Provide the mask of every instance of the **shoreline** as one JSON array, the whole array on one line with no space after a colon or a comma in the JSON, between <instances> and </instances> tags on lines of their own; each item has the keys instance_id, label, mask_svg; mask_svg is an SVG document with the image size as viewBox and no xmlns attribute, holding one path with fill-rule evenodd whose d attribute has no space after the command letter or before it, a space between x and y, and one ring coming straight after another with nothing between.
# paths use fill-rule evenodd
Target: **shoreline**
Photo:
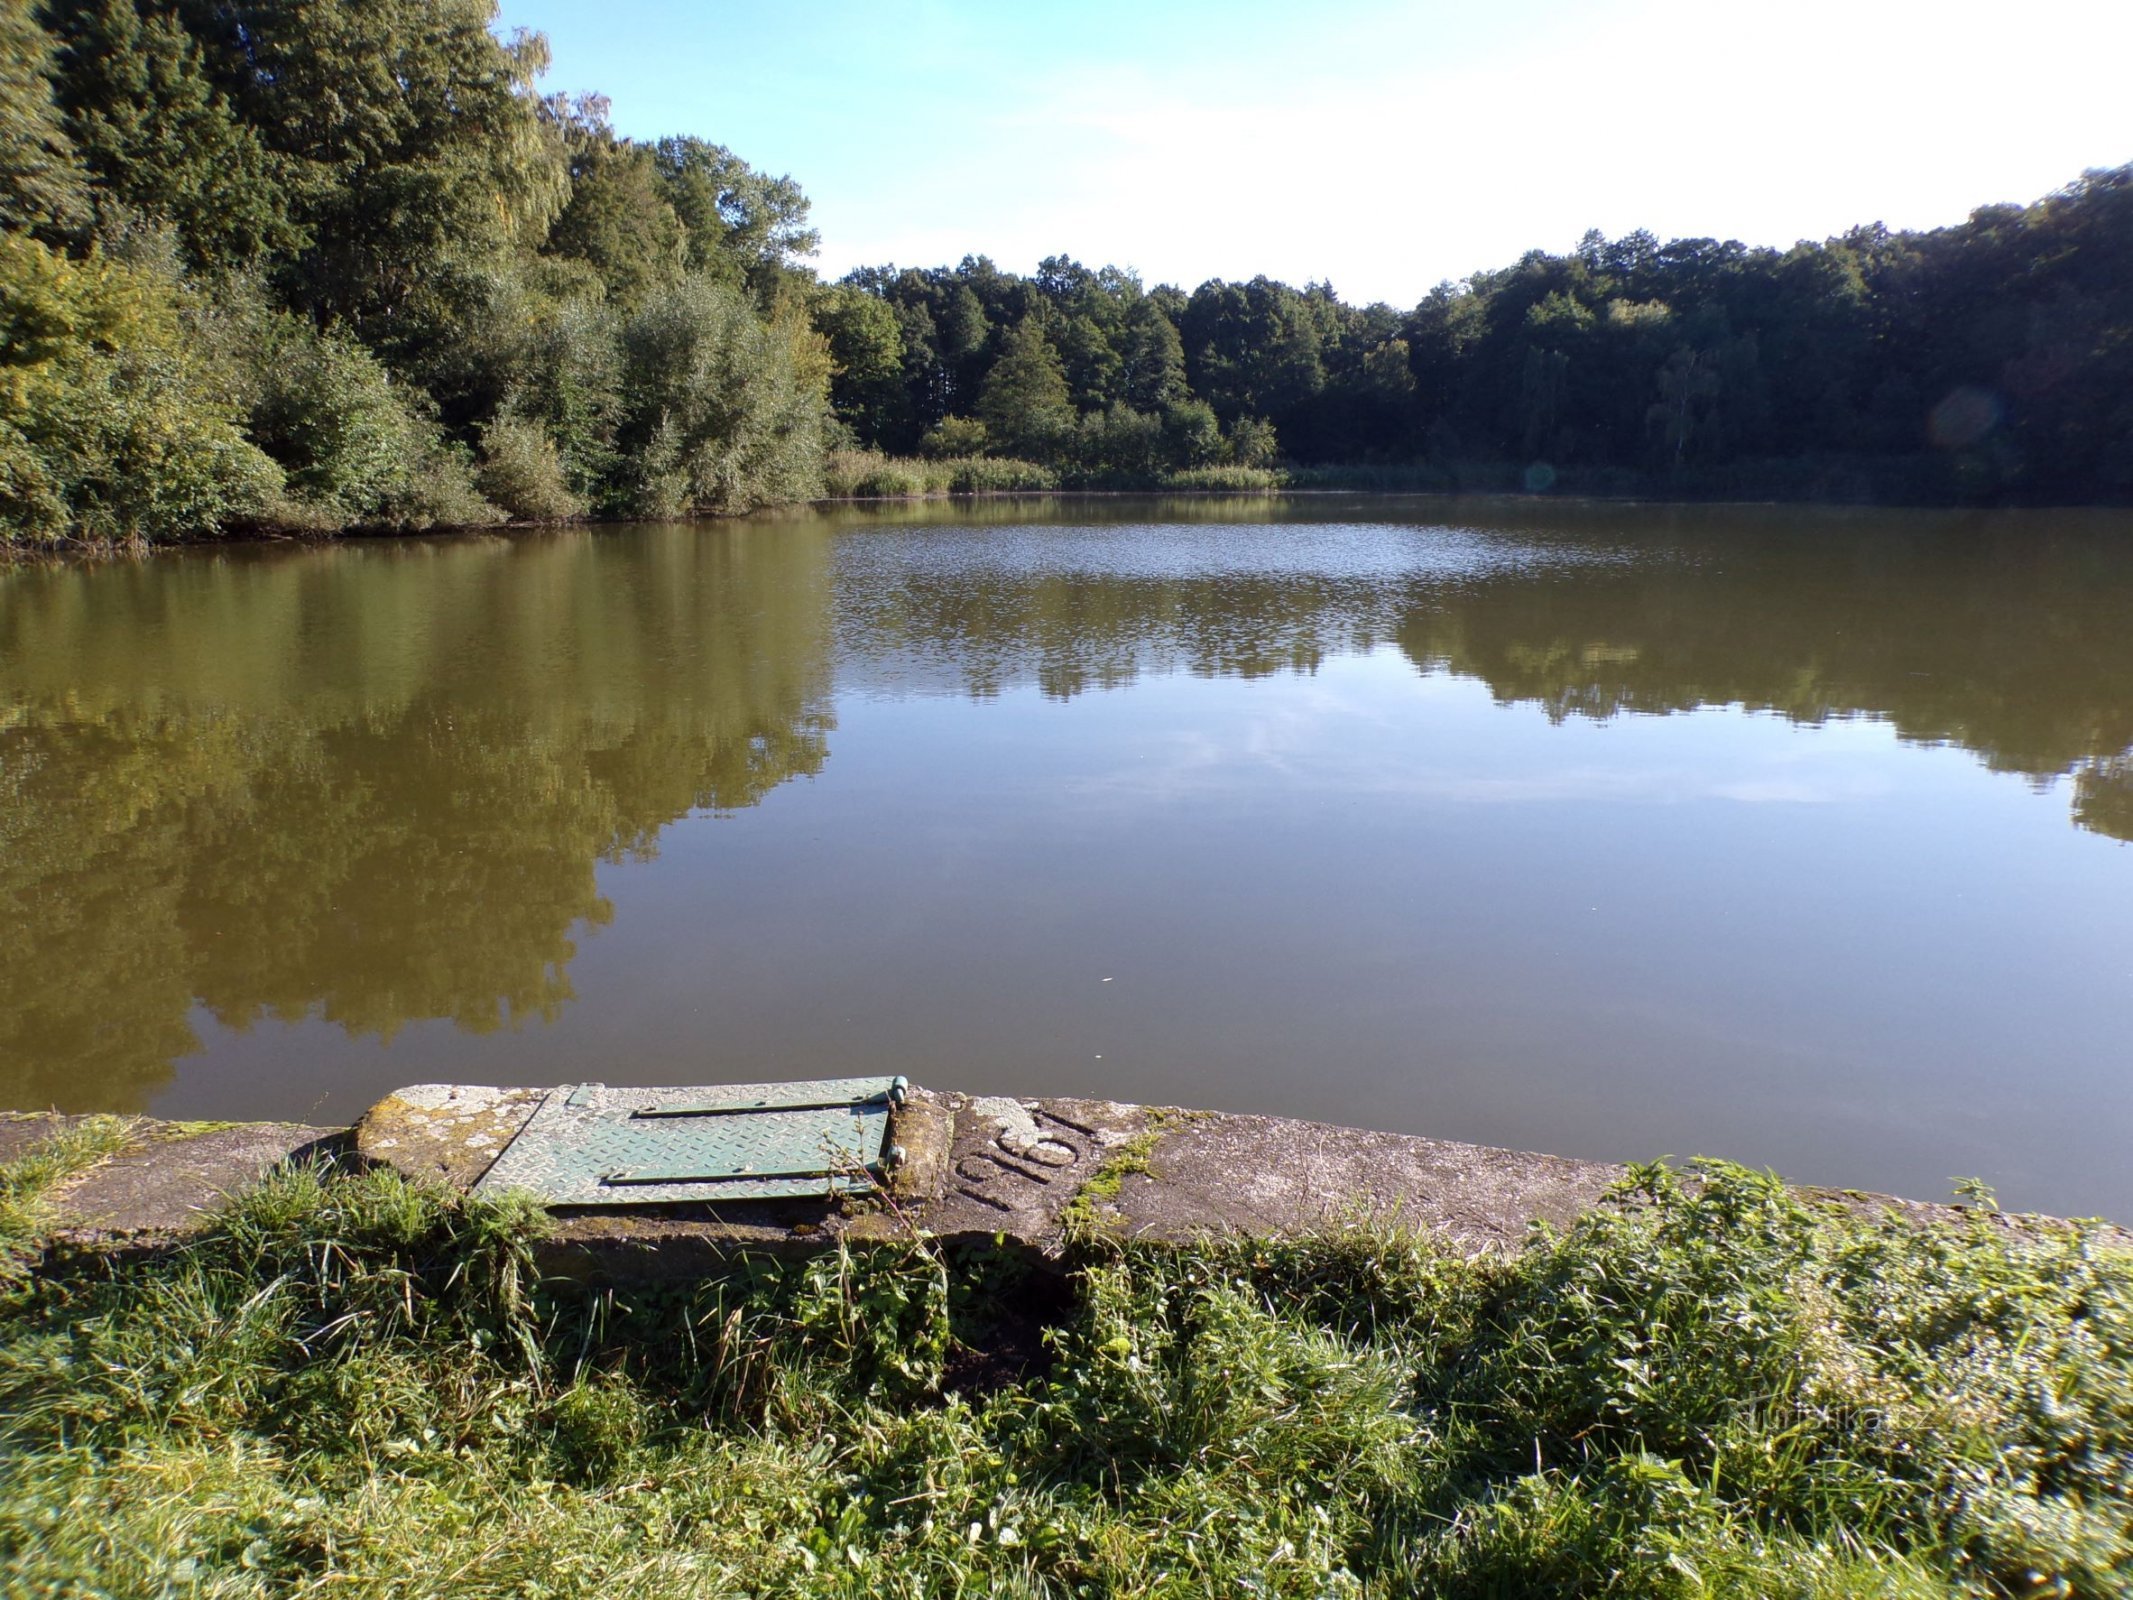
<instances>
[{"instance_id":1,"label":"shoreline","mask_svg":"<svg viewBox=\"0 0 2133 1600\"><path fill-rule=\"evenodd\" d=\"M732 1256L804 1254L911 1234L955 1248L1003 1244L1050 1261L1093 1239L1186 1249L1213 1239L1295 1241L1365 1229L1421 1238L1463 1255L1514 1253L1537 1227L1560 1230L1591 1214L1644 1167L1292 1119L1074 1098L980 1096L915 1087L894 1115L894 1138L906 1153L877 1206L829 1199L557 1206L558 1222L541 1249L545 1269L595 1281L665 1280L711 1272ZM469 1194L557 1089L425 1084L388 1094L350 1128L274 1122L197 1122L0 1111L0 1165L49 1140L95 1136L97 1151L49 1195L49 1237L69 1250L157 1250L184 1242L229 1202L280 1169L318 1159L359 1171L384 1169L454 1194ZM2133 1249L2133 1230L2103 1218L2070 1219L1840 1188L1787 1184L1802 1202L1937 1230L1986 1218L2016 1232L2090 1228L2106 1243ZM708 1092L646 1089L648 1095Z\"/></svg>"},{"instance_id":2,"label":"shoreline","mask_svg":"<svg viewBox=\"0 0 2133 1600\"><path fill-rule=\"evenodd\" d=\"M1639 507L1705 510L1801 510L1831 512L1950 514L2133 512L2133 500L2004 500L1987 501L1716 495L1668 495L1646 492L1536 492L1512 488L1408 488L1304 484L1227 488L1062 488L943 490L904 495L847 495L769 504L738 513L701 512L670 519L615 515L477 523L440 523L421 528L353 527L340 530L265 529L164 540L111 541L67 540L30 544L0 540L0 573L19 568L142 559L159 554L208 550L317 549L405 540L495 538L551 531L610 529L668 522L719 526L810 511L1050 500L1104 500L1271 501L1298 498L1350 498L1503 504L1528 508Z\"/></svg>"},{"instance_id":3,"label":"shoreline","mask_svg":"<svg viewBox=\"0 0 2133 1600\"><path fill-rule=\"evenodd\" d=\"M1239 1217L1263 1205L1266 1175L1237 1160L1273 1148L1305 1186L1344 1150L1384 1181L1425 1141L1093 1102L981 1101L908 1089L900 1107L948 1101L954 1169L975 1170L962 1120L1006 1161L1059 1174L1055 1135L1106 1143L1054 1250L1006 1228L927 1232L907 1199L852 1203L829 1228L789 1219L786 1249L715 1239L684 1215L547 1217L523 1199L359 1162L362 1134L248 1124L134 1127L163 1158L143 1165L109 1126L73 1125L41 1156L25 1118L0 1118L0 1385L10 1400L0 1525L10 1573L49 1593L684 1594L1186 1593L1379 1594L1787 1594L1810 1600L2123 1592L2133 1257L2123 1230L1800 1192L1741 1167L1631 1167L1561 1225L1540 1217L1511 1248L1343 1210L1301 1231L1124 1228L1151 1186L1188 1201L1210 1169ZM367 1131L418 1171L416 1111L431 1159L459 1165L530 1092L410 1088ZM140 1190L159 1173L203 1198L179 1231L55 1239L39 1183L78 1203L122 1173ZM1545 1158L1463 1149L1532 1176Z\"/></svg>"}]
</instances>

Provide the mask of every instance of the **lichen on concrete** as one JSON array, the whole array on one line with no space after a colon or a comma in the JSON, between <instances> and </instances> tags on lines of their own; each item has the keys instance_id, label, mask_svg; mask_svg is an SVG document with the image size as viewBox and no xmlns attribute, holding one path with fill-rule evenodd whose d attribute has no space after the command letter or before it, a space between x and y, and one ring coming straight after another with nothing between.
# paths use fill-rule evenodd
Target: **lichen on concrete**
<instances>
[{"instance_id":1,"label":"lichen on concrete","mask_svg":"<svg viewBox=\"0 0 2133 1600\"><path fill-rule=\"evenodd\" d=\"M543 1088L500 1088L464 1085L420 1084L398 1090L373 1106L353 1130L357 1152L367 1161L394 1167L410 1176L443 1180L456 1188L469 1189L477 1182L530 1118L548 1091Z\"/></svg>"}]
</instances>

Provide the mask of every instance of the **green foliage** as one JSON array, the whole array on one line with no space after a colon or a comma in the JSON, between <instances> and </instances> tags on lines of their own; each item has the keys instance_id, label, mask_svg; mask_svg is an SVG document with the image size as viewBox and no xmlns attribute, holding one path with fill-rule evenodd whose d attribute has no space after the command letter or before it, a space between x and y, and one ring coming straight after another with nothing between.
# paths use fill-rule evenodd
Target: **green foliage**
<instances>
[{"instance_id":1,"label":"green foliage","mask_svg":"<svg viewBox=\"0 0 2133 1600\"><path fill-rule=\"evenodd\" d=\"M856 443L910 451L940 419L977 410L1004 367L994 405L1018 437L994 446L1058 465L1070 482L1147 482L1116 439L1088 448L1080 430L1106 435L1117 408L1166 416L1185 403L1208 406L1241 443L1224 453L1235 464L1270 467L1275 456L1306 470L1432 487L1806 497L2120 499L2133 481L2133 167L2097 171L2028 207L1988 207L1959 226L1910 235L1870 227L1779 253L1711 239L1587 238L1568 256L1531 252L1511 266L1438 287L1411 311L1345 304L1325 285L1209 281L1190 294L1056 256L1022 279L977 256L948 269L863 268L843 283L894 310L904 339L903 410L854 423ZM1204 450L1174 440L1166 452L1172 468L1211 464ZM1074 427L1035 341L1054 355Z\"/></svg>"},{"instance_id":2,"label":"green foliage","mask_svg":"<svg viewBox=\"0 0 2133 1600\"><path fill-rule=\"evenodd\" d=\"M547 59L538 40L508 48L491 34L492 0L321 0L298 8L272 0L179 0L178 14L198 41L209 78L287 172L295 220L307 242L281 270L292 304L324 320L343 319L368 343L403 354L443 334L464 311L465 275L543 234L568 194L568 176L561 142L541 115L530 84Z\"/></svg>"},{"instance_id":3,"label":"green foliage","mask_svg":"<svg viewBox=\"0 0 2133 1600\"><path fill-rule=\"evenodd\" d=\"M958 494L1038 492L1059 487L1059 474L1042 464L1000 457L970 457L949 460L938 464L949 469L949 492Z\"/></svg>"},{"instance_id":4,"label":"green foliage","mask_svg":"<svg viewBox=\"0 0 2133 1600\"><path fill-rule=\"evenodd\" d=\"M396 382L370 351L338 336L316 334L307 323L276 313L259 326L251 385L248 433L281 465L292 505L283 514L318 525L413 528L494 523L502 514L478 493L467 458L442 438L419 393Z\"/></svg>"},{"instance_id":5,"label":"green foliage","mask_svg":"<svg viewBox=\"0 0 2133 1600\"><path fill-rule=\"evenodd\" d=\"M283 161L263 144L259 130L239 120L229 100L209 80L199 44L171 11L138 8L133 0L48 0L43 14L62 47L54 75L70 135L97 182L96 199L107 230L134 217L173 228L194 266L238 267L300 248L305 241Z\"/></svg>"},{"instance_id":6,"label":"green foliage","mask_svg":"<svg viewBox=\"0 0 2133 1600\"><path fill-rule=\"evenodd\" d=\"M598 98L540 100L533 87L548 58L538 36L496 37L491 0L335 0L293 9L274 0L58 0L41 11L11 0L0 11L0 222L13 236L1 266L13 379L0 414L0 539L170 539L252 528L413 528L523 517L741 509L814 491L832 354L805 325L798 258L814 249L804 194L701 140L641 145L613 136ZM887 344L848 369L893 410L897 346L870 301L853 328ZM85 248L92 220L111 253ZM77 256L39 253L28 234Z\"/></svg>"},{"instance_id":7,"label":"green foliage","mask_svg":"<svg viewBox=\"0 0 2133 1600\"><path fill-rule=\"evenodd\" d=\"M526 419L506 416L489 423L483 431L481 458L475 481L482 494L516 519L540 521L564 520L583 515L586 504L572 492L560 452L544 428Z\"/></svg>"},{"instance_id":8,"label":"green foliage","mask_svg":"<svg viewBox=\"0 0 2133 1600\"><path fill-rule=\"evenodd\" d=\"M1035 319L1022 321L1009 334L1002 352L986 378L976 411L991 441L1006 452L1041 460L1051 455L1075 421L1064 371L1058 356L1040 324Z\"/></svg>"},{"instance_id":9,"label":"green foliage","mask_svg":"<svg viewBox=\"0 0 2133 1600\"><path fill-rule=\"evenodd\" d=\"M1201 401L1184 401L1168 406L1162 413L1163 445L1165 457L1178 469L1191 469L1215 465L1226 454L1227 446L1212 408Z\"/></svg>"},{"instance_id":10,"label":"green foliage","mask_svg":"<svg viewBox=\"0 0 2133 1600\"><path fill-rule=\"evenodd\" d=\"M857 437L875 441L897 435L901 430L905 398L902 381L905 350L899 319L885 301L841 286L828 291L814 311L814 324L827 341L834 368L830 395L835 416ZM982 438L976 446L944 452L948 454L971 454L982 448Z\"/></svg>"},{"instance_id":11,"label":"green foliage","mask_svg":"<svg viewBox=\"0 0 2133 1600\"><path fill-rule=\"evenodd\" d=\"M1420 1237L1363 1229L1283 1243L1101 1250L1074 1265L1039 1364L957 1393L957 1364L999 1334L993 1318L1039 1306L1025 1267L912 1243L734 1265L723 1277L626 1293L533 1281L530 1214L454 1201L387 1176L301 1170L268 1183L183 1253L18 1281L0 1302L0 1535L10 1583L32 1592L289 1592L922 1595L956 1592L1901 1597L2120 1593L2133 1577L2133 1257L2080 1228L2010 1228L1991 1216L1930 1226L1805 1203L1771 1179L1720 1166L1689 1180L1646 1168L1604 1210L1501 1260L1446 1256Z\"/></svg>"},{"instance_id":12,"label":"green foliage","mask_svg":"<svg viewBox=\"0 0 2133 1600\"><path fill-rule=\"evenodd\" d=\"M1166 489L1202 492L1268 492L1291 485L1289 474L1270 467L1216 464L1206 466L1183 468L1165 474L1161 483Z\"/></svg>"},{"instance_id":13,"label":"green foliage","mask_svg":"<svg viewBox=\"0 0 2133 1600\"><path fill-rule=\"evenodd\" d=\"M698 512L732 512L812 495L819 482L827 362L811 329L800 323L766 324L739 293L704 276L692 274L630 318L622 333L624 416L620 438L633 463L626 501L636 514L666 518Z\"/></svg>"},{"instance_id":14,"label":"green foliage","mask_svg":"<svg viewBox=\"0 0 2133 1600\"><path fill-rule=\"evenodd\" d=\"M540 424L555 445L571 494L600 510L620 509L623 456L618 434L623 412L622 316L600 298L548 293L515 279L500 280L476 356L497 411Z\"/></svg>"},{"instance_id":15,"label":"green foliage","mask_svg":"<svg viewBox=\"0 0 2133 1600\"><path fill-rule=\"evenodd\" d=\"M1227 439L1227 452L1235 465L1247 468L1262 468L1267 466L1281 453L1273 424L1263 418L1246 415L1238 419L1230 428Z\"/></svg>"},{"instance_id":16,"label":"green foliage","mask_svg":"<svg viewBox=\"0 0 2133 1600\"><path fill-rule=\"evenodd\" d=\"M38 24L32 0L0 0L0 228L35 229L62 236L78 230L89 220L90 208L80 157L66 136L54 105L49 78L52 67L53 43Z\"/></svg>"},{"instance_id":17,"label":"green foliage","mask_svg":"<svg viewBox=\"0 0 2133 1600\"><path fill-rule=\"evenodd\" d=\"M919 442L919 454L930 459L955 459L982 455L991 441L985 423L975 418L948 416L936 423Z\"/></svg>"},{"instance_id":18,"label":"green foliage","mask_svg":"<svg viewBox=\"0 0 2133 1600\"><path fill-rule=\"evenodd\" d=\"M1161 412L1187 401L1188 389L1182 341L1174 322L1153 299L1145 298L1136 301L1126 315L1123 345L1120 355L1121 398L1130 406L1144 412Z\"/></svg>"},{"instance_id":19,"label":"green foliage","mask_svg":"<svg viewBox=\"0 0 2133 1600\"><path fill-rule=\"evenodd\" d=\"M671 137L658 141L651 153L668 199L686 231L688 268L752 290L767 306L782 278L799 270L799 258L815 253L820 237L806 222L811 205L791 177L771 177L757 172L724 147L691 137Z\"/></svg>"},{"instance_id":20,"label":"green foliage","mask_svg":"<svg viewBox=\"0 0 2133 1600\"><path fill-rule=\"evenodd\" d=\"M965 480L1160 487L1218 467L1385 474L1430 486L1971 499L2124 497L2133 473L2133 167L2094 172L2031 207L1988 207L1959 227L1908 235L1873 227L1777 253L1710 239L1602 238L1437 289L1411 311L1343 303L1329 285L1210 281L1190 292L1054 255L1025 278L974 255L950 269L866 268L827 288L804 265L819 243L801 189L700 138L632 142L613 133L603 98L539 95L548 50L537 34L497 35L494 0L0 0L0 230L55 248L93 274L100 252L151 278L209 335L213 358L147 335L55 353L0 421L0 539L165 539L261 528L411 527L490 520L498 495L520 516L730 511L813 493L828 446L966 462ZM268 328L277 316L310 330L246 345L209 326ZM266 348L292 353L293 375L265 370ZM996 455L1027 470L966 465Z\"/></svg>"},{"instance_id":21,"label":"green foliage","mask_svg":"<svg viewBox=\"0 0 2133 1600\"><path fill-rule=\"evenodd\" d=\"M666 197L651 149L614 137L603 124L573 128L569 199L550 232L548 247L555 254L583 261L593 266L608 298L626 309L642 304L651 293L672 287L684 269L686 230Z\"/></svg>"},{"instance_id":22,"label":"green foliage","mask_svg":"<svg viewBox=\"0 0 2133 1600\"><path fill-rule=\"evenodd\" d=\"M1059 488L1059 473L1041 464L998 457L892 458L868 451L837 451L827 457L824 492L831 498L921 498L951 494L1037 492Z\"/></svg>"},{"instance_id":23,"label":"green foliage","mask_svg":"<svg viewBox=\"0 0 2133 1600\"><path fill-rule=\"evenodd\" d=\"M831 498L907 498L946 493L946 474L932 461L896 461L875 451L832 451L825 461L824 493Z\"/></svg>"},{"instance_id":24,"label":"green foliage","mask_svg":"<svg viewBox=\"0 0 2133 1600\"><path fill-rule=\"evenodd\" d=\"M275 465L240 434L224 386L183 337L179 292L152 274L102 257L72 262L24 235L0 235L0 386L0 535L37 543L76 537L121 542L208 535L261 513L281 488Z\"/></svg>"}]
</instances>

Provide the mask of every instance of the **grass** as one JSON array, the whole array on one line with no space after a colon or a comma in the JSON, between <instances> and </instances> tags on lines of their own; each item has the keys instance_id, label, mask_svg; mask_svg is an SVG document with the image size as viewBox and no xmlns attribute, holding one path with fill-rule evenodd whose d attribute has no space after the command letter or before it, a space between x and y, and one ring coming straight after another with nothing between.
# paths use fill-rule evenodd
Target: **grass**
<instances>
[{"instance_id":1,"label":"grass","mask_svg":"<svg viewBox=\"0 0 2133 1600\"><path fill-rule=\"evenodd\" d=\"M829 498L920 499L962 494L1046 491L1060 487L1060 477L1047 467L1025 461L986 457L941 459L893 458L871 451L832 451L825 464L825 493Z\"/></svg>"},{"instance_id":2,"label":"grass","mask_svg":"<svg viewBox=\"0 0 2133 1600\"><path fill-rule=\"evenodd\" d=\"M1140 474L1123 474L1056 469L1028 461L989 457L940 459L890 457L872 450L832 451L825 466L825 496L832 499L927 499L955 495L1044 492L1067 487L1160 492L1267 493L1281 488L1289 476L1280 469L1224 465Z\"/></svg>"},{"instance_id":3,"label":"grass","mask_svg":"<svg viewBox=\"0 0 2133 1600\"><path fill-rule=\"evenodd\" d=\"M49 1225L51 1196L69 1180L87 1171L133 1142L136 1127L131 1119L106 1115L81 1118L41 1141L17 1159L0 1165L0 1279L8 1275L24 1250L34 1245Z\"/></svg>"},{"instance_id":4,"label":"grass","mask_svg":"<svg viewBox=\"0 0 2133 1600\"><path fill-rule=\"evenodd\" d=\"M1109 1151L1093 1173L1084 1181L1060 1217L1067 1238L1084 1247L1098 1242L1111 1232L1112 1216L1107 1210L1119 1199L1126 1177L1154 1172L1151 1157L1168 1132L1205 1114L1172 1108L1149 1108L1144 1128Z\"/></svg>"},{"instance_id":5,"label":"grass","mask_svg":"<svg viewBox=\"0 0 2133 1600\"><path fill-rule=\"evenodd\" d=\"M455 1200L395 1178L308 1167L245 1196L192 1247L158 1260L56 1262L0 1296L0 1593L40 1596L1269 1595L1945 1596L2125 1594L2133 1577L2133 1260L2079 1226L2021 1233L1986 1216L1934 1231L1806 1203L1769 1177L1717 1166L1689 1186L1662 1168L1639 1169L1607 1208L1505 1260L1451 1257L1418 1237L1359 1231L1307 1242L1162 1250L1088 1244L1062 1288L997 1252L952 1257L919 1242L742 1266L713 1281L621 1294L535 1281L536 1214ZM1049 1324L1040 1358L961 1382L1000 1324L1041 1304Z\"/></svg>"}]
</instances>

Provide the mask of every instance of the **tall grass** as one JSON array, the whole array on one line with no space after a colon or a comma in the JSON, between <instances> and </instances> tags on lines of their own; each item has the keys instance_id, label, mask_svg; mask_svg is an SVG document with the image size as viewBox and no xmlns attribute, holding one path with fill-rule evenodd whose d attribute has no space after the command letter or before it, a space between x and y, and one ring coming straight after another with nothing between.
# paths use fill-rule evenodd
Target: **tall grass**
<instances>
[{"instance_id":1,"label":"tall grass","mask_svg":"<svg viewBox=\"0 0 2133 1600\"><path fill-rule=\"evenodd\" d=\"M919 499L968 494L1040 492L1059 489L1093 488L1125 491L1261 493L1281 488L1289 476L1282 469L1227 465L1134 473L1111 470L1058 469L1029 461L979 456L941 459L890 457L871 450L831 451L824 472L828 498Z\"/></svg>"},{"instance_id":2,"label":"tall grass","mask_svg":"<svg viewBox=\"0 0 2133 1600\"><path fill-rule=\"evenodd\" d=\"M873 451L834 451L826 457L825 492L829 498L928 498L958 494L1046 491L1060 486L1058 473L1032 462L990 457L946 458L892 458Z\"/></svg>"},{"instance_id":3,"label":"tall grass","mask_svg":"<svg viewBox=\"0 0 2133 1600\"><path fill-rule=\"evenodd\" d=\"M1161 475L1157 486L1165 490L1195 492L1270 492L1284 487L1291 476L1285 469L1239 465L1211 465L1173 470Z\"/></svg>"},{"instance_id":4,"label":"tall grass","mask_svg":"<svg viewBox=\"0 0 2133 1600\"><path fill-rule=\"evenodd\" d=\"M1363 1232L1299 1243L1160 1250L1089 1245L1062 1292L1012 1258L911 1244L736 1266L710 1282L625 1293L533 1282L530 1214L447 1198L386 1175L295 1171L247 1197L190 1249L161 1261L81 1267L17 1283L0 1304L0 1590L11 1594L500 1596L805 1595L2108 1595L2133 1581L2133 1260L2083 1228L2013 1231L1989 1218L1935 1232L1810 1207L1767 1177L1715 1167L1696 1185L1645 1169L1602 1212L1508 1260L1463 1260L1412 1236ZM1002 1338L1043 1312L1042 1351Z\"/></svg>"}]
</instances>

